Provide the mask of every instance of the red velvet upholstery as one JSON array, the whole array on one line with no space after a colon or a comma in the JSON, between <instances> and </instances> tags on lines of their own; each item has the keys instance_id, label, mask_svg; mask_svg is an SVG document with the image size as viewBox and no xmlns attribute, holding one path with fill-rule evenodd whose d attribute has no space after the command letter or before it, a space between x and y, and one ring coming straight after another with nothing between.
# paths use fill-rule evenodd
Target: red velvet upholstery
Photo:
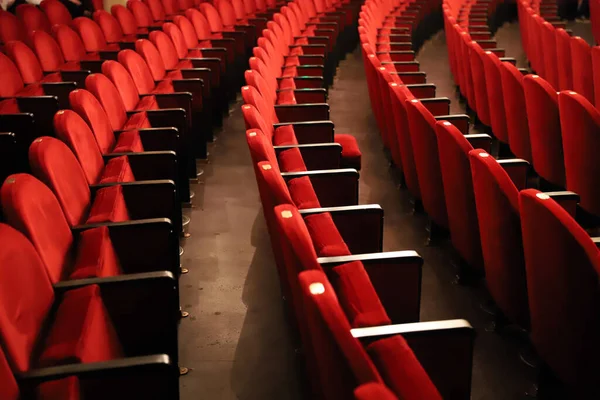
<instances>
[{"instance_id":1,"label":"red velvet upholstery","mask_svg":"<svg viewBox=\"0 0 600 400\"><path fill-rule=\"evenodd\" d=\"M43 71L57 71L63 69L78 69L78 62L66 63L60 47L56 40L49 34L43 31L37 31L32 34L33 48L38 58Z\"/></svg>"},{"instance_id":2,"label":"red velvet upholstery","mask_svg":"<svg viewBox=\"0 0 600 400\"><path fill-rule=\"evenodd\" d=\"M103 188L97 191L96 195L87 220L88 224L104 222L121 222L130 220L130 218L125 200L123 196L122 185L116 185Z\"/></svg>"},{"instance_id":3,"label":"red velvet upholstery","mask_svg":"<svg viewBox=\"0 0 600 400\"><path fill-rule=\"evenodd\" d=\"M322 257L344 256L351 254L346 244L339 233L331 216L329 213L319 213L317 214L309 215L304 219L305 223L314 245L317 256Z\"/></svg>"},{"instance_id":4,"label":"red velvet upholstery","mask_svg":"<svg viewBox=\"0 0 600 400\"><path fill-rule=\"evenodd\" d=\"M51 30L51 25L48 19L41 9L36 6L32 4L20 4L16 9L16 14L20 21L22 21L27 33L30 34L34 31L44 31L49 33Z\"/></svg>"},{"instance_id":5,"label":"red velvet upholstery","mask_svg":"<svg viewBox=\"0 0 600 400\"><path fill-rule=\"evenodd\" d=\"M98 182L101 184L105 183L126 182L132 182L136 180L131 169L127 156L121 156L119 157L111 158L106 165L100 181Z\"/></svg>"},{"instance_id":6,"label":"red velvet upholstery","mask_svg":"<svg viewBox=\"0 0 600 400\"><path fill-rule=\"evenodd\" d=\"M583 38L575 36L571 38L571 52L573 85L571 89L585 97L589 101L593 103L595 99L593 79L593 71L591 53L591 48Z\"/></svg>"},{"instance_id":7,"label":"red velvet upholstery","mask_svg":"<svg viewBox=\"0 0 600 400\"><path fill-rule=\"evenodd\" d=\"M99 58L98 54L93 54L87 55L85 45L80 37L70 26L64 25L58 25L53 28L55 38L60 47L65 60L69 62L80 61L86 59L94 59L98 60Z\"/></svg>"},{"instance_id":8,"label":"red velvet upholstery","mask_svg":"<svg viewBox=\"0 0 600 400\"><path fill-rule=\"evenodd\" d=\"M279 164L281 171L286 172L297 172L306 171L307 169L302 158L302 156L298 148L292 148L280 152L278 158Z\"/></svg>"},{"instance_id":9,"label":"red velvet upholstery","mask_svg":"<svg viewBox=\"0 0 600 400\"><path fill-rule=\"evenodd\" d=\"M0 10L0 44L15 40L23 41L27 43L29 36L26 32L23 23L13 14L7 11Z\"/></svg>"},{"instance_id":10,"label":"red velvet upholstery","mask_svg":"<svg viewBox=\"0 0 600 400\"><path fill-rule=\"evenodd\" d=\"M555 29L556 35L557 59L559 63L558 68L558 72L559 90L569 90L573 89L573 76L571 50L571 36L563 28Z\"/></svg>"},{"instance_id":11,"label":"red velvet upholstery","mask_svg":"<svg viewBox=\"0 0 600 400\"><path fill-rule=\"evenodd\" d=\"M76 269L70 277L72 279L83 279L95 277L104 277L122 275L120 264L111 241L107 227L101 227L84 231L80 236L80 240L76 257Z\"/></svg>"},{"instance_id":12,"label":"red velvet upholstery","mask_svg":"<svg viewBox=\"0 0 600 400\"><path fill-rule=\"evenodd\" d=\"M559 114L557 93L550 84L537 75L526 75L523 80L523 87L524 91L533 165L536 172L546 180L558 186L565 187L566 183L561 130Z\"/></svg>"},{"instance_id":13,"label":"red velvet upholstery","mask_svg":"<svg viewBox=\"0 0 600 400\"><path fill-rule=\"evenodd\" d=\"M509 144L512 153L517 157L522 158L530 162L532 161L528 124L528 117L525 104L525 98L523 86L523 75L515 66L507 62L503 62L500 66L504 103L504 107L506 114L506 120L508 132Z\"/></svg>"},{"instance_id":14,"label":"red velvet upholstery","mask_svg":"<svg viewBox=\"0 0 600 400\"><path fill-rule=\"evenodd\" d=\"M488 95L488 99L490 111L491 126L496 138L503 143L509 143L508 129L507 124L501 73L502 64L498 57L490 51L485 51L486 57L483 58L484 64Z\"/></svg>"},{"instance_id":15,"label":"red velvet upholstery","mask_svg":"<svg viewBox=\"0 0 600 400\"><path fill-rule=\"evenodd\" d=\"M136 20L132 12L124 6L120 4L116 4L111 7L111 13L118 21L124 34L127 35L135 35L142 32L148 33L145 29L140 29Z\"/></svg>"},{"instance_id":16,"label":"red velvet upholstery","mask_svg":"<svg viewBox=\"0 0 600 400\"><path fill-rule=\"evenodd\" d=\"M119 52L118 59L119 63L125 67L134 81L139 94L144 94L153 93L156 87L152 73L149 67L141 56L132 50L124 50Z\"/></svg>"},{"instance_id":17,"label":"red velvet upholstery","mask_svg":"<svg viewBox=\"0 0 600 400\"><path fill-rule=\"evenodd\" d=\"M476 110L478 118L487 126L491 126L490 107L488 103L487 82L485 77L484 58L487 57L484 51L478 43L474 41L468 43L471 67L471 71L473 82Z\"/></svg>"},{"instance_id":18,"label":"red velvet upholstery","mask_svg":"<svg viewBox=\"0 0 600 400\"><path fill-rule=\"evenodd\" d=\"M396 400L398 399L385 385L377 383L368 383L358 387L354 392L355 400Z\"/></svg>"},{"instance_id":19,"label":"red velvet upholstery","mask_svg":"<svg viewBox=\"0 0 600 400\"><path fill-rule=\"evenodd\" d=\"M100 293L100 288L95 284L77 289L68 291L63 295L61 303L57 310L54 322L45 342L44 350L41 355L39 363L43 366L48 366L66 363L87 363L104 361L123 357L121 347L107 311L104 306Z\"/></svg>"},{"instance_id":20,"label":"red velvet upholstery","mask_svg":"<svg viewBox=\"0 0 600 400\"><path fill-rule=\"evenodd\" d=\"M62 4L59 0L45 0L40 3L40 7L43 11L48 19L51 26L58 24L70 25L72 19L71 15L68 10L66 6Z\"/></svg>"},{"instance_id":21,"label":"red velvet upholstery","mask_svg":"<svg viewBox=\"0 0 600 400\"><path fill-rule=\"evenodd\" d=\"M25 84L33 84L39 82L61 82L61 76L57 73L51 74L44 76L41 66L34 52L25 43L18 41L14 41L6 44L4 50L18 69Z\"/></svg>"},{"instance_id":22,"label":"red velvet upholstery","mask_svg":"<svg viewBox=\"0 0 600 400\"><path fill-rule=\"evenodd\" d=\"M288 182L288 187L291 198L298 209L320 208L321 206L309 178L307 176L293 179Z\"/></svg>"},{"instance_id":23,"label":"red velvet upholstery","mask_svg":"<svg viewBox=\"0 0 600 400\"><path fill-rule=\"evenodd\" d=\"M108 12L104 10L98 10L93 13L93 18L100 28L107 43L116 43L123 40L132 41L136 39L134 35L128 36L125 35L116 17L112 15Z\"/></svg>"},{"instance_id":24,"label":"red velvet upholstery","mask_svg":"<svg viewBox=\"0 0 600 400\"><path fill-rule=\"evenodd\" d=\"M479 229L471 173L471 169L468 154L473 148L459 129L447 121L437 121L435 131L437 136L440 164L444 187L450 233L452 244L462 258L472 267L481 271L483 267L483 262Z\"/></svg>"},{"instance_id":25,"label":"red velvet upholstery","mask_svg":"<svg viewBox=\"0 0 600 400\"><path fill-rule=\"evenodd\" d=\"M557 90L559 87L557 51L556 40L556 35L555 28L549 22L545 21L542 24L541 35L544 63L545 79Z\"/></svg>"},{"instance_id":26,"label":"red velvet upholstery","mask_svg":"<svg viewBox=\"0 0 600 400\"><path fill-rule=\"evenodd\" d=\"M132 77L122 64L115 61L105 61L102 66L102 73L111 80L118 91L124 106L127 111L140 110L146 110L159 109L155 96L145 96L141 98L133 78Z\"/></svg>"},{"instance_id":27,"label":"red velvet upholstery","mask_svg":"<svg viewBox=\"0 0 600 400\"><path fill-rule=\"evenodd\" d=\"M594 87L598 87L599 89L594 91L595 96L594 103L597 107L600 106L600 51L600 47L594 46L591 51L592 67Z\"/></svg>"},{"instance_id":28,"label":"red velvet upholstery","mask_svg":"<svg viewBox=\"0 0 600 400\"><path fill-rule=\"evenodd\" d=\"M411 141L423 205L425 210L433 221L440 226L446 228L448 227L448 219L444 197L444 190L439 161L437 140L434 129L436 122L433 116L418 99L412 99L405 102Z\"/></svg>"},{"instance_id":29,"label":"red velvet upholstery","mask_svg":"<svg viewBox=\"0 0 600 400\"><path fill-rule=\"evenodd\" d=\"M128 1L126 5L128 10L130 10L134 17L138 26L143 27L147 27L151 26L155 24L151 11L146 4L139 0L131 0L133 1Z\"/></svg>"},{"instance_id":30,"label":"red velvet upholstery","mask_svg":"<svg viewBox=\"0 0 600 400\"><path fill-rule=\"evenodd\" d=\"M116 51L121 50L117 44L108 44L100 27L94 20L86 17L78 17L73 20L72 25L76 30L81 38L87 52L97 52L103 50L111 50Z\"/></svg>"},{"instance_id":31,"label":"red velvet upholstery","mask_svg":"<svg viewBox=\"0 0 600 400\"><path fill-rule=\"evenodd\" d=\"M527 274L529 301L531 312L531 339L539 356L560 380L571 387L570 394L576 397L597 397L600 393L596 378L600 370L596 361L600 355L600 347L596 340L600 332L600 292L598 288L600 269L600 252L589 236L561 206L547 196L535 190L525 190L520 193L519 200Z\"/></svg>"},{"instance_id":32,"label":"red velvet upholstery","mask_svg":"<svg viewBox=\"0 0 600 400\"><path fill-rule=\"evenodd\" d=\"M518 191L508 175L498 163L491 156L481 149L476 149L469 152L475 198L487 285L488 289L495 301L506 317L524 327L528 327L527 289L526 285L522 243L520 232L520 220L518 204Z\"/></svg>"},{"instance_id":33,"label":"red velvet upholstery","mask_svg":"<svg viewBox=\"0 0 600 400\"><path fill-rule=\"evenodd\" d=\"M581 95L571 91L563 91L558 96L560 119L562 131L562 142L563 146L567 189L580 195L580 206L590 213L600 216L600 188L597 184L597 177L600 170L600 166L597 160L597 156L600 146L600 141L598 135L598 130L600 126L600 114L596 108Z\"/></svg>"}]
</instances>

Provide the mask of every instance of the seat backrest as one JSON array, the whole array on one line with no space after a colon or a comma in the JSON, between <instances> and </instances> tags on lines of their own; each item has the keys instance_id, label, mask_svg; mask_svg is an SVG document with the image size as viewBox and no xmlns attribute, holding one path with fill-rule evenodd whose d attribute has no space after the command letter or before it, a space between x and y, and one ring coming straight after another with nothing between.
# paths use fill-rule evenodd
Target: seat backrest
<instances>
[{"instance_id":1,"label":"seat backrest","mask_svg":"<svg viewBox=\"0 0 600 400\"><path fill-rule=\"evenodd\" d=\"M26 84L30 84L38 82L42 80L44 76L40 63L35 54L25 43L18 41L11 41L5 45L5 52L12 60L19 71L24 83Z\"/></svg>"},{"instance_id":2,"label":"seat backrest","mask_svg":"<svg viewBox=\"0 0 600 400\"><path fill-rule=\"evenodd\" d=\"M0 281L0 293L2 304L2 309L0 313L0 338L2 345L0 352L5 352L6 358L0 353L0 368L2 372L0 392L3 398L14 400L18 399L18 388L12 376L13 372L26 372L31 368L32 355L37 345L38 337L54 301L54 293L44 265L32 243L18 230L6 224L0 224L0 235L3 241L3 245L0 249L0 270L3 277ZM9 186L21 185L22 175L12 175L4 184L1 191L3 204L5 195L9 195L14 191L21 192ZM9 379L5 381L5 374Z\"/></svg>"},{"instance_id":3,"label":"seat backrest","mask_svg":"<svg viewBox=\"0 0 600 400\"><path fill-rule=\"evenodd\" d=\"M186 42L185 38L181 30L178 26L173 23L168 22L163 25L163 30L169 37L172 42L175 49L177 53L177 57L180 59L186 58L188 55L188 46Z\"/></svg>"},{"instance_id":4,"label":"seat backrest","mask_svg":"<svg viewBox=\"0 0 600 400\"><path fill-rule=\"evenodd\" d=\"M243 0L243 2L245 10L246 15L252 15L256 13L257 9L257 5L255 1L256 0Z\"/></svg>"},{"instance_id":5,"label":"seat backrest","mask_svg":"<svg viewBox=\"0 0 600 400\"><path fill-rule=\"evenodd\" d=\"M14 97L18 92L24 88L24 83L18 69L10 58L4 54L0 52L0 74L3 82L0 86L0 97Z\"/></svg>"},{"instance_id":6,"label":"seat backrest","mask_svg":"<svg viewBox=\"0 0 600 400\"><path fill-rule=\"evenodd\" d=\"M66 61L79 61L86 57L86 52L85 46L80 36L70 27L66 25L57 25L53 28L54 32L54 36L61 49L61 51Z\"/></svg>"},{"instance_id":7,"label":"seat backrest","mask_svg":"<svg viewBox=\"0 0 600 400\"><path fill-rule=\"evenodd\" d=\"M150 32L149 39L158 51L160 55L164 65L167 70L171 70L176 69L179 62L179 59L177 51L171 39L164 31L157 31Z\"/></svg>"},{"instance_id":8,"label":"seat backrest","mask_svg":"<svg viewBox=\"0 0 600 400\"><path fill-rule=\"evenodd\" d=\"M276 92L271 91L271 87L269 84L258 71L254 70L246 70L244 74L245 80L248 85L254 87L260 94L270 107L274 107L276 100ZM245 102L248 103L248 101Z\"/></svg>"},{"instance_id":9,"label":"seat backrest","mask_svg":"<svg viewBox=\"0 0 600 400\"><path fill-rule=\"evenodd\" d=\"M94 134L100 150L102 154L107 154L111 152L115 144L115 138L111 123L109 118L101 104L93 94L86 90L82 89L78 89L71 92L69 97L71 108L83 118L91 129Z\"/></svg>"},{"instance_id":10,"label":"seat backrest","mask_svg":"<svg viewBox=\"0 0 600 400\"><path fill-rule=\"evenodd\" d=\"M178 0L178 3L180 10L186 10L195 7L195 3L194 0Z\"/></svg>"},{"instance_id":11,"label":"seat backrest","mask_svg":"<svg viewBox=\"0 0 600 400\"><path fill-rule=\"evenodd\" d=\"M98 10L93 13L93 18L100 28L101 29L105 39L109 43L114 43L118 42L123 39L124 34L122 29L117 19L111 14L104 10Z\"/></svg>"},{"instance_id":12,"label":"seat backrest","mask_svg":"<svg viewBox=\"0 0 600 400\"><path fill-rule=\"evenodd\" d=\"M243 104L242 108L246 129L258 129L262 131L269 139L272 143L273 137L273 125L268 123L258 110L254 106L247 104Z\"/></svg>"},{"instance_id":13,"label":"seat backrest","mask_svg":"<svg viewBox=\"0 0 600 400\"><path fill-rule=\"evenodd\" d=\"M484 52L488 56L484 58L484 64L487 86L491 125L493 132L497 139L503 143L508 143L509 141L507 129L506 116L501 76L501 62L497 56L489 51Z\"/></svg>"},{"instance_id":14,"label":"seat backrest","mask_svg":"<svg viewBox=\"0 0 600 400\"><path fill-rule=\"evenodd\" d=\"M529 131L527 122L528 118L526 110L523 86L523 75L515 66L507 62L503 62L500 66L504 104L510 149L515 156L519 157L531 162L531 147L529 137Z\"/></svg>"},{"instance_id":15,"label":"seat backrest","mask_svg":"<svg viewBox=\"0 0 600 400\"><path fill-rule=\"evenodd\" d=\"M192 13L189 13L186 9L186 16L178 16L174 17L173 21L176 26L180 29L183 35L188 49L190 49L198 47L198 37L195 28L190 19L189 19Z\"/></svg>"},{"instance_id":16,"label":"seat backrest","mask_svg":"<svg viewBox=\"0 0 600 400\"><path fill-rule=\"evenodd\" d=\"M524 327L528 326L527 294L518 202L518 190L507 173L490 154L481 149L474 149L469 152L469 156L481 242L487 284L490 292L498 306L508 318Z\"/></svg>"},{"instance_id":17,"label":"seat backrest","mask_svg":"<svg viewBox=\"0 0 600 400\"><path fill-rule=\"evenodd\" d=\"M247 104L254 106L265 120L267 123L272 124L279 123L274 107L268 104L267 102L261 94L255 87L251 86L244 86L241 90L243 100Z\"/></svg>"},{"instance_id":18,"label":"seat backrest","mask_svg":"<svg viewBox=\"0 0 600 400\"><path fill-rule=\"evenodd\" d=\"M600 188L597 183L597 177L600 172L600 164L596 156L600 150L600 114L596 108L580 94L570 91L562 91L558 96L560 123L562 131L562 139L566 177L566 188L580 195L580 206L585 210L600 217Z\"/></svg>"},{"instance_id":19,"label":"seat backrest","mask_svg":"<svg viewBox=\"0 0 600 400\"><path fill-rule=\"evenodd\" d=\"M544 21L542 25L542 31L541 33L544 63L545 67L545 78L557 91L559 87L558 67L556 35L555 28L548 21Z\"/></svg>"},{"instance_id":20,"label":"seat backrest","mask_svg":"<svg viewBox=\"0 0 600 400\"><path fill-rule=\"evenodd\" d=\"M151 70L141 55L132 50L126 49L128 50L122 50L118 55L118 62L122 64L127 69L135 84L139 94L148 94L155 88L155 84Z\"/></svg>"},{"instance_id":21,"label":"seat backrest","mask_svg":"<svg viewBox=\"0 0 600 400\"><path fill-rule=\"evenodd\" d=\"M135 46L136 52L142 56L151 72L153 77L154 81L159 81L164 79L166 75L166 68L160 53L159 52L152 42L146 39L141 39L135 42Z\"/></svg>"},{"instance_id":22,"label":"seat backrest","mask_svg":"<svg viewBox=\"0 0 600 400\"><path fill-rule=\"evenodd\" d=\"M598 46L594 46L591 51L592 65L593 77L594 87L599 89L594 91L595 98L594 103L596 107L600 107L600 47ZM598 7L600 12L600 4Z\"/></svg>"},{"instance_id":23,"label":"seat backrest","mask_svg":"<svg viewBox=\"0 0 600 400\"><path fill-rule=\"evenodd\" d=\"M179 3L175 0L162 0L163 10L164 8L165 13L169 15L173 15L177 14L180 10Z\"/></svg>"},{"instance_id":24,"label":"seat backrest","mask_svg":"<svg viewBox=\"0 0 600 400\"><path fill-rule=\"evenodd\" d=\"M27 174L16 174L7 178L0 191L2 206L7 222L26 236L34 246L43 262L50 280L53 284L61 281L69 277L73 255L73 237L69 226L58 201L50 189L35 177Z\"/></svg>"},{"instance_id":25,"label":"seat backrest","mask_svg":"<svg viewBox=\"0 0 600 400\"><path fill-rule=\"evenodd\" d=\"M587 42L581 37L571 37L571 53L573 81L573 87L571 89L585 97L589 101L593 103L595 101L593 79L591 52L591 48Z\"/></svg>"},{"instance_id":26,"label":"seat backrest","mask_svg":"<svg viewBox=\"0 0 600 400\"><path fill-rule=\"evenodd\" d=\"M58 138L68 145L77 158L85 175L88 185L97 184L100 180L104 165L103 158L94 135L90 128L80 115L71 110L61 110L54 115L53 126Z\"/></svg>"},{"instance_id":27,"label":"seat backrest","mask_svg":"<svg viewBox=\"0 0 600 400\"><path fill-rule=\"evenodd\" d=\"M82 41L87 52L96 52L105 49L107 45L107 42L99 25L92 19L85 17L79 17L74 19L72 25L78 33Z\"/></svg>"},{"instance_id":28,"label":"seat backrest","mask_svg":"<svg viewBox=\"0 0 600 400\"><path fill-rule=\"evenodd\" d=\"M109 78L117 89L123 102L124 107L128 111L135 110L138 105L140 98L137 88L133 79L124 66L116 61L109 60L103 63L102 68L102 74Z\"/></svg>"},{"instance_id":29,"label":"seat backrest","mask_svg":"<svg viewBox=\"0 0 600 400\"><path fill-rule=\"evenodd\" d=\"M445 198L448 214L448 219L452 242L453 246L464 260L472 267L481 271L483 267L483 262L474 193L468 153L474 149L459 129L447 121L437 121L435 130L438 143L439 157L444 187L449 189L445 191Z\"/></svg>"},{"instance_id":30,"label":"seat backrest","mask_svg":"<svg viewBox=\"0 0 600 400\"><path fill-rule=\"evenodd\" d=\"M117 89L111 80L103 74L91 74L87 76L85 83L86 89L93 94L100 103L105 111L113 131L123 129L128 119L125 107Z\"/></svg>"},{"instance_id":31,"label":"seat backrest","mask_svg":"<svg viewBox=\"0 0 600 400\"><path fill-rule=\"evenodd\" d=\"M131 11L123 5L119 4L116 4L111 7L111 13L117 20L122 30L125 35L136 35L138 28L138 24L135 17Z\"/></svg>"},{"instance_id":32,"label":"seat backrest","mask_svg":"<svg viewBox=\"0 0 600 400\"><path fill-rule=\"evenodd\" d=\"M212 4L208 3L202 3L199 7L200 11L206 18L209 24L210 28L212 32L223 32L224 28L221 18L218 11Z\"/></svg>"},{"instance_id":33,"label":"seat backrest","mask_svg":"<svg viewBox=\"0 0 600 400\"><path fill-rule=\"evenodd\" d=\"M600 333L600 291L598 287L600 270L600 252L584 229L557 203L547 195L536 190L530 189L521 192L519 198L531 317L531 339L537 353L562 382L575 386L582 385L579 389L595 387L596 395L598 389L594 377L598 376L599 368L594 361L600 354L597 338ZM581 393L592 393L582 389Z\"/></svg>"},{"instance_id":34,"label":"seat backrest","mask_svg":"<svg viewBox=\"0 0 600 400\"><path fill-rule=\"evenodd\" d=\"M414 99L405 101L409 130L417 173L422 201L425 209L434 222L444 228L448 228L448 220L446 207L444 197L444 189L441 174L438 151L437 139L435 133L435 128L436 120L423 104L417 99Z\"/></svg>"},{"instance_id":35,"label":"seat backrest","mask_svg":"<svg viewBox=\"0 0 600 400\"><path fill-rule=\"evenodd\" d=\"M148 27L154 24L154 20L151 12L149 8L140 0L131 0L127 2L127 9L129 9L133 15L138 26L141 27Z\"/></svg>"},{"instance_id":36,"label":"seat backrest","mask_svg":"<svg viewBox=\"0 0 600 400\"><path fill-rule=\"evenodd\" d=\"M479 118L485 125L490 126L491 122L490 117L490 113L488 101L487 85L483 63L483 58L486 56L484 51L476 41L472 41L468 43L469 49L471 67L471 71L473 79L474 93L476 99L477 115Z\"/></svg>"},{"instance_id":37,"label":"seat backrest","mask_svg":"<svg viewBox=\"0 0 600 400\"><path fill-rule=\"evenodd\" d=\"M49 21L50 25L63 24L67 25L71 23L72 17L68 10L66 6L62 4L59 0L43 0L40 4L40 8L42 9Z\"/></svg>"},{"instance_id":38,"label":"seat backrest","mask_svg":"<svg viewBox=\"0 0 600 400\"><path fill-rule=\"evenodd\" d=\"M58 71L65 62L60 46L51 35L43 31L35 31L32 36L33 47L43 71Z\"/></svg>"},{"instance_id":39,"label":"seat backrest","mask_svg":"<svg viewBox=\"0 0 600 400\"><path fill-rule=\"evenodd\" d=\"M244 5L243 0L231 0L231 4L233 8L235 18L239 20L242 19L246 18L247 15L245 9Z\"/></svg>"},{"instance_id":40,"label":"seat backrest","mask_svg":"<svg viewBox=\"0 0 600 400\"><path fill-rule=\"evenodd\" d=\"M556 90L573 90L573 77L571 51L571 37L563 28L555 29L558 66L558 78L559 86Z\"/></svg>"},{"instance_id":41,"label":"seat backrest","mask_svg":"<svg viewBox=\"0 0 600 400\"><path fill-rule=\"evenodd\" d=\"M16 9L16 15L22 22L26 30L26 32L29 36L33 31L41 30L50 33L51 31L51 25L46 16L38 7L32 4L20 4Z\"/></svg>"},{"instance_id":42,"label":"seat backrest","mask_svg":"<svg viewBox=\"0 0 600 400\"><path fill-rule=\"evenodd\" d=\"M211 26L206 18L199 10L195 9L189 9L185 11L185 15L189 20L191 22L196 33L196 39L199 40L210 39L212 36ZM184 30L185 22L183 22L183 27L176 19L175 22L182 29L187 38L187 34ZM188 40L186 37L186 41Z\"/></svg>"},{"instance_id":43,"label":"seat backrest","mask_svg":"<svg viewBox=\"0 0 600 400\"><path fill-rule=\"evenodd\" d=\"M224 26L234 26L236 23L236 14L232 3L228 0L219 0L215 2L215 7L219 15Z\"/></svg>"},{"instance_id":44,"label":"seat backrest","mask_svg":"<svg viewBox=\"0 0 600 400\"><path fill-rule=\"evenodd\" d=\"M144 2L149 10L151 14L154 21L162 21L166 20L166 14L162 3L161 0L144 0Z\"/></svg>"},{"instance_id":45,"label":"seat backrest","mask_svg":"<svg viewBox=\"0 0 600 400\"><path fill-rule=\"evenodd\" d=\"M26 33L25 28L21 21L13 14L9 12L0 9L0 44L6 43L12 40L18 40L23 41L27 43L30 36Z\"/></svg>"},{"instance_id":46,"label":"seat backrest","mask_svg":"<svg viewBox=\"0 0 600 400\"><path fill-rule=\"evenodd\" d=\"M534 169L541 177L558 186L565 187L565 171L558 103L558 96L554 87L539 76L530 74L523 78L523 85L531 149L531 153Z\"/></svg>"},{"instance_id":47,"label":"seat backrest","mask_svg":"<svg viewBox=\"0 0 600 400\"><path fill-rule=\"evenodd\" d=\"M29 149L29 158L30 166L34 175L52 190L60 204L66 220L71 227L84 224L90 207L91 195L87 180L77 159L67 145L58 139L50 137L40 137L33 142Z\"/></svg>"}]
</instances>

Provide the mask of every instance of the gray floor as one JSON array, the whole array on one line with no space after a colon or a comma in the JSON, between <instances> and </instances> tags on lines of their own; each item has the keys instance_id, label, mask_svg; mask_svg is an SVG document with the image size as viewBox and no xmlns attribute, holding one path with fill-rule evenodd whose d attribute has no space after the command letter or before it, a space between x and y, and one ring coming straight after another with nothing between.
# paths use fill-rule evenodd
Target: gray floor
<instances>
[{"instance_id":1,"label":"gray floor","mask_svg":"<svg viewBox=\"0 0 600 400\"><path fill-rule=\"evenodd\" d=\"M244 127L238 103L211 149L211 163L203 166L205 174L195 188L194 208L190 210L192 238L185 240L182 262L191 272L181 277L181 305L191 316L182 321L180 329L180 355L182 365L190 368L190 373L181 379L181 399L300 399L299 378L280 301L276 274L249 155L243 134ZM449 263L452 251L447 243L436 247L425 247L425 219L423 215L412 215L407 193L399 189L384 153L370 108L360 53L356 51L342 62L330 95L331 117L338 133L351 133L356 136L363 154L363 170L361 174L360 198L361 204L380 203L385 211L385 233L384 246L386 250L416 249L425 259L421 318L425 320L467 318L477 330L472 399L477 400L522 399L536 373L519 360L520 343L510 334L501 335L485 330L492 318L479 307L487 298L483 289L452 284L454 272ZM453 113L464 113L464 107L458 102L447 63L447 52L443 32L425 44L418 57L430 83L436 83L438 96L451 97ZM507 49L507 56L517 57L520 66L525 66L517 25L506 25L498 31L499 46Z\"/></svg>"}]
</instances>

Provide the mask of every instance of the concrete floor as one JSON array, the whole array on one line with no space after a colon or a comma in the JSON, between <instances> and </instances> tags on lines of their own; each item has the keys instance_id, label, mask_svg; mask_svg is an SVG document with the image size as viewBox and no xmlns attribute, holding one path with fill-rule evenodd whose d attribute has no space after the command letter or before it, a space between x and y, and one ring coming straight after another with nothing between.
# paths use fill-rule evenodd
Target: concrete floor
<instances>
[{"instance_id":1,"label":"concrete floor","mask_svg":"<svg viewBox=\"0 0 600 400\"><path fill-rule=\"evenodd\" d=\"M277 278L252 167L244 136L244 126L238 102L215 142L210 148L211 163L203 166L205 172L200 184L195 185L195 208L187 211L192 219L190 229L192 237L183 241L185 251L181 263L191 271L181 277L181 305L191 315L180 323L180 364L190 368L190 374L181 378L181 396L183 400L202 399L300 399L300 378L280 302ZM534 380L535 371L519 361L520 342L513 336L485 331L492 319L480 307L488 298L483 287L469 287L453 284L454 271L450 264L452 251L448 242L432 248L425 246L425 215L412 215L407 191L400 190L383 150L371 111L360 53L356 50L341 63L329 100L331 115L338 133L350 133L356 136L363 154L360 189L360 204L378 203L385 209L384 250L416 249L425 259L421 316L422 321L465 317L475 327L477 334L473 374L472 400L494 400L521 399ZM427 72L428 82L437 84L437 95L452 98L452 113L463 113L465 108L458 101L449 70L444 34L440 32L427 42L418 55L422 71ZM520 66L526 66L520 43L518 26L513 24L500 29L497 36L499 45L507 50L507 55L517 58Z\"/></svg>"}]
</instances>

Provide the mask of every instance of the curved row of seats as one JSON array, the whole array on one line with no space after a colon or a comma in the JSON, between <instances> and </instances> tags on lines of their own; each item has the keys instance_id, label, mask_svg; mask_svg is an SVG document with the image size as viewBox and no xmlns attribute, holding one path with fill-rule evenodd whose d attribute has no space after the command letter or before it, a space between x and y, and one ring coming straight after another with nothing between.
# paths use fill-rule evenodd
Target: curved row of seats
<instances>
[{"instance_id":1,"label":"curved row of seats","mask_svg":"<svg viewBox=\"0 0 600 400\"><path fill-rule=\"evenodd\" d=\"M288 33L285 19L276 14L253 52L242 93L245 103L242 107L247 129L246 134L280 279L282 294L311 385L309 398L347 398L368 399L423 398L470 399L473 341L473 330L465 320L419 322L422 259L413 251L383 252L383 211L379 205L358 205L358 169L370 167L362 164L353 136L334 134L320 68L314 66L326 64L327 53L305 60L312 64L310 75L294 79L293 71L302 66L303 56L297 56L300 64L290 69L288 62L296 63L294 53L299 37ZM431 22L438 18L436 1L395 2L368 0L361 9L358 29L367 70L371 100L385 141L398 143L394 121L385 121L385 115L394 116L392 100L379 90L386 89L386 95L411 96L408 113L422 119L413 126L428 137L431 112L453 122L466 132L468 117L448 115L448 99L435 99L435 86L427 83L414 58L415 51L431 31ZM437 207L428 196L432 189L422 195L424 207ZM299 33L312 37L304 25ZM389 147L392 155L403 147ZM304 79L305 89L297 87ZM405 106L398 98L394 104Z\"/></svg>"},{"instance_id":2,"label":"curved row of seats","mask_svg":"<svg viewBox=\"0 0 600 400\"><path fill-rule=\"evenodd\" d=\"M175 399L179 397L177 327L181 317L178 279L181 272L179 239L182 227L181 203L190 202L189 178L196 178L196 158L206 158L206 144L235 95L235 81L241 81L244 63L256 26L236 18L234 26L214 26L222 21L216 10L229 10L233 5L222 1L214 5L208 3L178 11L180 15L152 19L152 24L139 22L134 12L125 7L115 7L130 25L103 11L96 14L98 22L82 17L46 28L43 24L30 30L12 31L0 54L0 131L10 131L0 135L0 175L8 175L0 190L0 208L4 223L0 223L0 266L3 278L0 284L0 398L7 399L30 398L45 399L114 398ZM62 4L52 1L35 10L37 17L55 15L49 10ZM129 8L156 11L164 4L134 2ZM2 21L23 21L1 14ZM121 33L133 25L134 33Z\"/></svg>"},{"instance_id":3,"label":"curved row of seats","mask_svg":"<svg viewBox=\"0 0 600 400\"><path fill-rule=\"evenodd\" d=\"M597 369L588 367L591 360L600 350L592 338L600 325L595 303L599 293L596 283L600 272L600 255L597 238L592 238L582 227L596 226L598 214L595 179L587 173L598 169L598 163L588 149L597 148L598 112L583 96L571 91L557 92L555 87L540 77L514 67L511 60L501 61L471 38L471 27L460 23L472 15L465 1L444 1L444 18L451 69L456 82L469 107L475 112L480 127L493 134L501 149L522 158L512 165L532 163L528 174L526 168L515 174L510 161L493 159L489 152L462 145L460 151L450 151L450 142L438 135L439 160L442 165L446 203L450 214L458 215L461 225L450 229L452 243L460 254L477 246L481 252L486 285L498 308L497 323L516 324L526 331L542 363L539 381L539 396L556 395L560 398L587 398L598 396ZM546 59L550 45L536 43L531 24L520 19L526 52L533 51ZM545 193L525 188L532 175L538 179L538 187L547 187L553 190L573 190L569 192L556 191ZM555 21L556 6L538 8L548 20ZM571 63L571 58L559 55L554 59L559 63ZM493 4L485 2L488 18L492 15ZM532 68L540 68L543 60L532 61ZM456 241L456 237L464 239L467 231L471 233L468 241ZM555 29L546 21L544 28Z\"/></svg>"}]
</instances>

